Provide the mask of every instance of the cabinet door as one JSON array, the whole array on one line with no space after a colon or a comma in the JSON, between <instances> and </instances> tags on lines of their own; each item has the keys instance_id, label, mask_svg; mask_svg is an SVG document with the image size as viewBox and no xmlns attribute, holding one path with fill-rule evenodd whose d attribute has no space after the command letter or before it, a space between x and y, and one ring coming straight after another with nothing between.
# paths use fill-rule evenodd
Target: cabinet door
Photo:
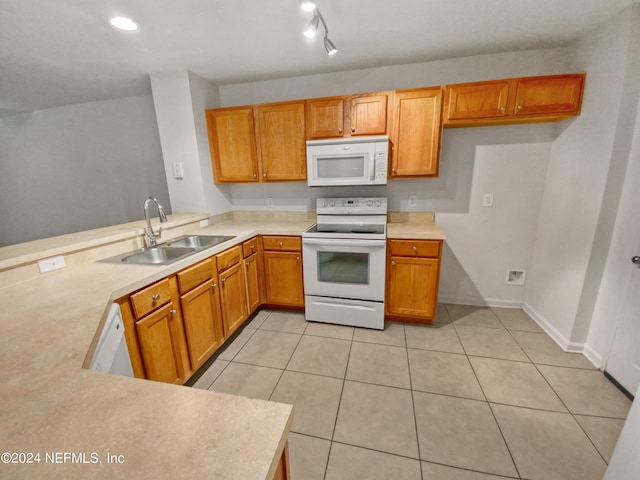
<instances>
[{"instance_id":1,"label":"cabinet door","mask_svg":"<svg viewBox=\"0 0 640 480\"><path fill-rule=\"evenodd\" d=\"M307 100L307 110L306 114L307 130L307 139L314 139L342 137L344 133L344 98L333 98L315 99Z\"/></svg>"},{"instance_id":2,"label":"cabinet door","mask_svg":"<svg viewBox=\"0 0 640 480\"><path fill-rule=\"evenodd\" d=\"M445 111L446 113L446 120L458 120L503 117L509 114L508 102L509 94L512 84L509 80L501 81L481 82L447 86L447 95Z\"/></svg>"},{"instance_id":3,"label":"cabinet door","mask_svg":"<svg viewBox=\"0 0 640 480\"><path fill-rule=\"evenodd\" d=\"M258 307L261 303L260 292L260 258L258 254L254 253L243 260L245 268L246 293L248 308L248 315L251 315Z\"/></svg>"},{"instance_id":4,"label":"cabinet door","mask_svg":"<svg viewBox=\"0 0 640 480\"><path fill-rule=\"evenodd\" d=\"M346 113L348 120L349 132L352 136L361 135L382 135L386 133L387 127L387 94L380 95L369 95L349 97L346 106Z\"/></svg>"},{"instance_id":5,"label":"cabinet door","mask_svg":"<svg viewBox=\"0 0 640 480\"><path fill-rule=\"evenodd\" d=\"M442 89L438 88L398 91L393 95L393 124L391 137L392 141L391 178L422 176L434 176L438 174L441 132L442 128L441 118L442 108Z\"/></svg>"},{"instance_id":6,"label":"cabinet door","mask_svg":"<svg viewBox=\"0 0 640 480\"><path fill-rule=\"evenodd\" d=\"M528 78L518 80L514 115L529 115L560 114L575 115L579 114L580 110L584 78L584 74L564 75Z\"/></svg>"},{"instance_id":7,"label":"cabinet door","mask_svg":"<svg viewBox=\"0 0 640 480\"><path fill-rule=\"evenodd\" d=\"M387 311L393 315L433 318L436 310L439 272L439 260L432 258L416 258L392 256L389 263L387 298Z\"/></svg>"},{"instance_id":8,"label":"cabinet door","mask_svg":"<svg viewBox=\"0 0 640 480\"><path fill-rule=\"evenodd\" d=\"M209 280L180 297L182 312L190 361L193 370L197 370L200 366L206 362L222 343L224 338L223 331L222 317L217 287L213 280Z\"/></svg>"},{"instance_id":9,"label":"cabinet door","mask_svg":"<svg viewBox=\"0 0 640 480\"><path fill-rule=\"evenodd\" d=\"M227 339L248 317L248 313L243 264L238 263L219 274L219 279L221 306L223 319L225 330L224 334Z\"/></svg>"},{"instance_id":10,"label":"cabinet door","mask_svg":"<svg viewBox=\"0 0 640 480\"><path fill-rule=\"evenodd\" d=\"M304 102L289 102L280 104L263 105L256 107L256 135L258 147L258 156L261 169L262 181L285 181L306 180L306 147L305 124L305 111Z\"/></svg>"},{"instance_id":11,"label":"cabinet door","mask_svg":"<svg viewBox=\"0 0 640 480\"><path fill-rule=\"evenodd\" d=\"M288 306L304 306L303 279L301 252L284 252L264 251L264 257L265 287L266 303L270 304Z\"/></svg>"},{"instance_id":12,"label":"cabinet door","mask_svg":"<svg viewBox=\"0 0 640 480\"><path fill-rule=\"evenodd\" d=\"M186 379L184 366L181 361L181 351L177 329L182 327L177 324L175 305L171 302L136 322L136 329L147 378L153 380L169 383L182 384Z\"/></svg>"},{"instance_id":13,"label":"cabinet door","mask_svg":"<svg viewBox=\"0 0 640 480\"><path fill-rule=\"evenodd\" d=\"M216 109L206 111L209 138L210 150L215 182L219 183L258 182L258 165L257 161L253 110L250 106L246 108Z\"/></svg>"}]
</instances>

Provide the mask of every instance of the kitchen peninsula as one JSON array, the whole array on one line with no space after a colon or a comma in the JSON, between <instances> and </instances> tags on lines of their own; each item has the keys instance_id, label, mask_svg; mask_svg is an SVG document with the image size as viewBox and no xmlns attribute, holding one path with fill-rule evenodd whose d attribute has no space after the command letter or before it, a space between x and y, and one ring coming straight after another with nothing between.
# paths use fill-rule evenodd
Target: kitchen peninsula
<instances>
[{"instance_id":1,"label":"kitchen peninsula","mask_svg":"<svg viewBox=\"0 0 640 480\"><path fill-rule=\"evenodd\" d=\"M272 479L287 454L286 442L293 416L292 406L130 378L98 373L81 368L97 329L101 329L109 305L115 300L228 247L213 247L166 267L109 264L96 261L140 246L143 222L129 224L40 241L0 249L0 290L2 345L2 451L29 454L40 454L40 463L14 463L1 465L3 478L161 478ZM240 243L258 234L297 235L313 223L313 215L305 213L269 216L263 212L258 216L236 212L223 215L210 226L201 229L199 224L207 215L185 214L171 215L164 227L162 241L188 233L236 235L233 242ZM37 259L64 254L68 267L40 276L34 263ZM406 224L395 228L404 233L414 228ZM433 235L445 236L434 224Z\"/></svg>"}]
</instances>

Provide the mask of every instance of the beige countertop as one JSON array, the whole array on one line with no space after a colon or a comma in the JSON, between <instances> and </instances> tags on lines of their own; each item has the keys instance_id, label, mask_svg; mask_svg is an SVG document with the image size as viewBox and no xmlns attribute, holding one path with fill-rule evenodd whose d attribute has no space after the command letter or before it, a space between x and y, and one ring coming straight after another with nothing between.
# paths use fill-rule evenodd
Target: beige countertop
<instances>
[{"instance_id":1,"label":"beige countertop","mask_svg":"<svg viewBox=\"0 0 640 480\"><path fill-rule=\"evenodd\" d=\"M197 225L207 215L181 214L170 217L165 239L188 233L235 235L236 238L168 266L118 265L94 261L138 247L141 222L103 230L104 238L96 231L67 235L67 243L56 237L50 244L39 240L40 255L33 245L0 248L0 269L9 270L47 255L69 254L74 260L65 268L19 281L0 289L0 360L3 367L1 372L0 435L3 452L40 454L40 464L0 464L0 478L158 478L261 479L270 479L275 470L292 421L292 406L148 381L92 372L81 368L89 347L113 300L118 298L258 234L299 235L314 222L314 215L288 215L286 219L266 215L222 215L215 224L202 228ZM388 229L390 237L398 235L403 238L436 238L445 234L430 222L391 222ZM107 454L121 455L124 463L106 463ZM76 239L81 252L68 246ZM81 464L73 463L71 454L85 462ZM19 259L11 258L12 251Z\"/></svg>"}]
</instances>

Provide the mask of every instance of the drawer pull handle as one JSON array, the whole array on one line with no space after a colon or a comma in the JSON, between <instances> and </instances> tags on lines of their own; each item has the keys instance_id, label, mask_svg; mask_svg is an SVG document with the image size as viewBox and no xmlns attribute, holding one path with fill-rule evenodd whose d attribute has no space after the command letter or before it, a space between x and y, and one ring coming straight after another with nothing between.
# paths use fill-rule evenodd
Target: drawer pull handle
<instances>
[{"instance_id":1,"label":"drawer pull handle","mask_svg":"<svg viewBox=\"0 0 640 480\"><path fill-rule=\"evenodd\" d=\"M254 245L250 245L250 250L252 250L253 251L255 247Z\"/></svg>"},{"instance_id":2,"label":"drawer pull handle","mask_svg":"<svg viewBox=\"0 0 640 480\"><path fill-rule=\"evenodd\" d=\"M160 300L161 296L158 294L154 294L152 298L154 302L156 302Z\"/></svg>"},{"instance_id":3,"label":"drawer pull handle","mask_svg":"<svg viewBox=\"0 0 640 480\"><path fill-rule=\"evenodd\" d=\"M283 246L283 242L281 240L279 243L280 248L281 247Z\"/></svg>"},{"instance_id":4,"label":"drawer pull handle","mask_svg":"<svg viewBox=\"0 0 640 480\"><path fill-rule=\"evenodd\" d=\"M418 247L414 246L412 248L414 252L417 252L417 248Z\"/></svg>"}]
</instances>

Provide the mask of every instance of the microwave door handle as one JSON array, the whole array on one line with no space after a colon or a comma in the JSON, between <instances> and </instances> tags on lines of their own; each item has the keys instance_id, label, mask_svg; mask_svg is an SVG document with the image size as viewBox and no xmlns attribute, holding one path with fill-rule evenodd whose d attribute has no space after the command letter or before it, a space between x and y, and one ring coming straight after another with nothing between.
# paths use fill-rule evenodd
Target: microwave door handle
<instances>
[{"instance_id":1,"label":"microwave door handle","mask_svg":"<svg viewBox=\"0 0 640 480\"><path fill-rule=\"evenodd\" d=\"M303 238L303 244L325 246L347 246L354 247L352 246L361 247L382 247L386 245L386 240L375 240L353 239L319 239Z\"/></svg>"}]
</instances>

